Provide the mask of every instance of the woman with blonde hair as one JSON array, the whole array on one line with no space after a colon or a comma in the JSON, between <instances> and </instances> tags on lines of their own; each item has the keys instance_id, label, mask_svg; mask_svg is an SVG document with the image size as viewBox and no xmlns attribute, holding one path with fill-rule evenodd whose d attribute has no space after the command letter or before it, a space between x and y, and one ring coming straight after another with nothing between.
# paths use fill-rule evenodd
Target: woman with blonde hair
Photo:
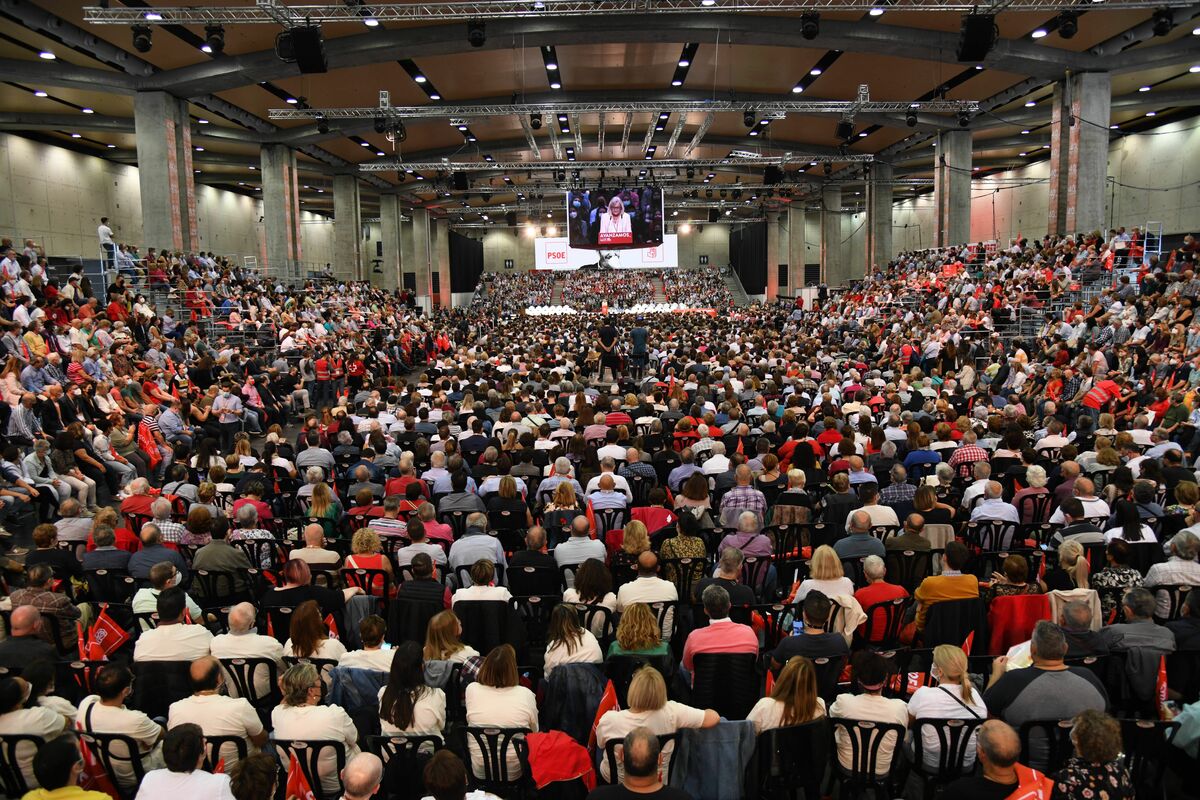
<instances>
[{"instance_id":1,"label":"woman with blonde hair","mask_svg":"<svg viewBox=\"0 0 1200 800\"><path fill-rule=\"evenodd\" d=\"M607 657L627 655L650 656L665 656L669 654L669 645L662 640L660 628L654 614L646 603L634 603L626 608L621 616L615 639L608 648Z\"/></svg>"},{"instance_id":2,"label":"woman with blonde hair","mask_svg":"<svg viewBox=\"0 0 1200 800\"><path fill-rule=\"evenodd\" d=\"M394 596L397 587L393 584L394 570L389 558L381 553L382 543L377 532L368 527L360 529L354 533L351 542L352 554L345 559L344 568L351 569L383 570L392 584L390 592ZM371 593L378 596L382 593L383 581L382 576L374 576Z\"/></svg>"},{"instance_id":3,"label":"woman with blonde hair","mask_svg":"<svg viewBox=\"0 0 1200 800\"><path fill-rule=\"evenodd\" d=\"M313 486L310 504L306 515L311 518L318 518L325 529L326 536L332 537L336 523L342 516L343 512L340 503L333 496L328 484L323 481Z\"/></svg>"},{"instance_id":4,"label":"woman with blonde hair","mask_svg":"<svg viewBox=\"0 0 1200 800\"><path fill-rule=\"evenodd\" d=\"M610 557L611 573L618 578L618 587L636 577L634 573L639 556L643 553L651 549L648 531L644 523L632 519L623 529L619 549Z\"/></svg>"},{"instance_id":5,"label":"woman with blonde hair","mask_svg":"<svg viewBox=\"0 0 1200 800\"><path fill-rule=\"evenodd\" d=\"M794 656L787 661L774 684L770 695L759 700L746 718L753 722L757 733L777 728L802 724L826 715L825 702L819 697L815 667L809 658L802 656Z\"/></svg>"},{"instance_id":6,"label":"woman with blonde hair","mask_svg":"<svg viewBox=\"0 0 1200 800\"><path fill-rule=\"evenodd\" d=\"M1058 565L1051 569L1046 570L1043 581L1048 591L1067 591L1079 588L1086 589L1090 588L1090 566L1085 556L1084 548L1077 540L1067 539L1058 548Z\"/></svg>"},{"instance_id":7,"label":"woman with blonde hair","mask_svg":"<svg viewBox=\"0 0 1200 800\"><path fill-rule=\"evenodd\" d=\"M818 590L830 597L854 594L853 582L845 576L842 563L835 550L827 545L821 545L814 551L810 564L810 577L801 583L792 602L801 602L810 591Z\"/></svg>"},{"instance_id":8,"label":"woman with blonde hair","mask_svg":"<svg viewBox=\"0 0 1200 800\"><path fill-rule=\"evenodd\" d=\"M523 728L530 732L538 732L538 710L535 696L530 690L520 685L515 650L510 644L503 644L494 648L484 660L475 682L468 685L465 691L466 721L468 726L491 726L505 728ZM484 764L482 754L474 739L468 736L468 748L470 752L473 771L477 777L484 777ZM509 779L519 777L523 772L515 749L509 748L507 756L507 766Z\"/></svg>"},{"instance_id":9,"label":"woman with blonde hair","mask_svg":"<svg viewBox=\"0 0 1200 800\"><path fill-rule=\"evenodd\" d=\"M987 719L988 713L981 694L973 685L968 673L968 660L964 651L959 647L951 645L940 645L934 648L930 673L938 685L919 687L909 700L908 709L910 724L919 719ZM922 731L922 743L924 765L935 768L939 762L940 744L937 732L927 728ZM972 733L972 742L966 749L966 760L964 766L969 768L974 761L975 751Z\"/></svg>"},{"instance_id":10,"label":"woman with blonde hair","mask_svg":"<svg viewBox=\"0 0 1200 800\"><path fill-rule=\"evenodd\" d=\"M486 504L489 512L509 511L519 526L522 521L525 528L532 527L534 520L522 494L518 490L517 479L507 474L500 479L497 491L487 498Z\"/></svg>"},{"instance_id":11,"label":"woman with blonde hair","mask_svg":"<svg viewBox=\"0 0 1200 800\"><path fill-rule=\"evenodd\" d=\"M664 676L651 666L644 666L633 675L627 694L628 709L605 712L595 727L597 748L604 749L609 739L621 740L635 728L645 728L655 735L675 734L679 729L694 728L709 728L717 725L720 719L716 710L695 708L668 699ZM618 761L618 776L612 776L606 758L601 760L601 776L618 784L623 777L623 765ZM661 774L669 774L669 761L673 748L671 742L662 749Z\"/></svg>"},{"instance_id":12,"label":"woman with blonde hair","mask_svg":"<svg viewBox=\"0 0 1200 800\"><path fill-rule=\"evenodd\" d=\"M438 661L463 664L462 679L473 679L478 672L482 662L479 652L461 641L462 628L460 620L452 610L445 610L435 615L428 623L423 652L423 656L426 661Z\"/></svg>"}]
</instances>

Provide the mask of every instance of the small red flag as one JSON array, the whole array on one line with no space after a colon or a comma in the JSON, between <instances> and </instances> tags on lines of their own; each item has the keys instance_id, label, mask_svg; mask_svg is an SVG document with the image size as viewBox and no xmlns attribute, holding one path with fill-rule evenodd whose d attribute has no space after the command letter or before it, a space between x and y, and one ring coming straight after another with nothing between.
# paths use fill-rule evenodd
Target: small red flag
<instances>
[{"instance_id":1,"label":"small red flag","mask_svg":"<svg viewBox=\"0 0 1200 800\"><path fill-rule=\"evenodd\" d=\"M107 606L103 606L93 626L90 645L92 658L96 658L95 654L95 648L99 649L102 658L110 655L122 646L131 636L107 614Z\"/></svg>"},{"instance_id":2,"label":"small red flag","mask_svg":"<svg viewBox=\"0 0 1200 800\"><path fill-rule=\"evenodd\" d=\"M324 620L329 632L329 638L336 640L340 640L340 634L334 618L332 614L328 614Z\"/></svg>"},{"instance_id":3,"label":"small red flag","mask_svg":"<svg viewBox=\"0 0 1200 800\"><path fill-rule=\"evenodd\" d=\"M972 650L974 635L974 631L971 631L968 635L963 644L962 649L966 655L970 655Z\"/></svg>"},{"instance_id":4,"label":"small red flag","mask_svg":"<svg viewBox=\"0 0 1200 800\"><path fill-rule=\"evenodd\" d=\"M315 795L297 760L295 753L290 753L286 784L285 795L286 800L315 800Z\"/></svg>"},{"instance_id":5,"label":"small red flag","mask_svg":"<svg viewBox=\"0 0 1200 800\"><path fill-rule=\"evenodd\" d=\"M1158 669L1156 681L1156 697L1160 719L1167 721L1171 720L1174 716L1166 706L1168 695L1168 689L1167 672L1165 656L1160 656L1160 663Z\"/></svg>"},{"instance_id":6,"label":"small red flag","mask_svg":"<svg viewBox=\"0 0 1200 800\"><path fill-rule=\"evenodd\" d=\"M765 689L764 696L770 696L772 692L775 681L773 672L768 669L765 681Z\"/></svg>"},{"instance_id":7,"label":"small red flag","mask_svg":"<svg viewBox=\"0 0 1200 800\"><path fill-rule=\"evenodd\" d=\"M595 749L596 745L596 729L602 717L609 711L619 711L620 708L615 689L610 679L607 683L596 713L588 740L588 748L590 751Z\"/></svg>"}]
</instances>

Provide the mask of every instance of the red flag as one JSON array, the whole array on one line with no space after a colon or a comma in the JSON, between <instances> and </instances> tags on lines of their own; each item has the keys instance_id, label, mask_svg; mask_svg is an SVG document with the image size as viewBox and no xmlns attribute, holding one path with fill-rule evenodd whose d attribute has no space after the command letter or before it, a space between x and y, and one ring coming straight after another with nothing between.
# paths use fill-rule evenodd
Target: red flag
<instances>
[{"instance_id":1,"label":"red flag","mask_svg":"<svg viewBox=\"0 0 1200 800\"><path fill-rule=\"evenodd\" d=\"M92 628L91 643L91 648L99 648L102 658L110 655L122 646L131 636L107 614L107 605L104 605Z\"/></svg>"},{"instance_id":2,"label":"red flag","mask_svg":"<svg viewBox=\"0 0 1200 800\"><path fill-rule=\"evenodd\" d=\"M326 616L324 621L328 629L330 638L334 640L340 640L340 634L334 618L332 614Z\"/></svg>"},{"instance_id":3,"label":"red flag","mask_svg":"<svg viewBox=\"0 0 1200 800\"><path fill-rule=\"evenodd\" d=\"M79 744L84 765L79 780L79 786L83 789L103 793L116 800L120 800L121 796L118 792L102 763L92 755L86 742L80 739ZM81 724L77 724L77 730L85 730Z\"/></svg>"},{"instance_id":4,"label":"red flag","mask_svg":"<svg viewBox=\"0 0 1200 800\"><path fill-rule=\"evenodd\" d=\"M922 672L908 672L907 677L906 694L912 695L918 689L929 684L929 677L928 673Z\"/></svg>"},{"instance_id":5,"label":"red flag","mask_svg":"<svg viewBox=\"0 0 1200 800\"><path fill-rule=\"evenodd\" d=\"M310 785L301 768L295 754L290 752L286 783L285 796L286 800L315 800L315 796Z\"/></svg>"},{"instance_id":6,"label":"red flag","mask_svg":"<svg viewBox=\"0 0 1200 800\"><path fill-rule=\"evenodd\" d=\"M774 675L772 671L768 669L765 681L765 691L764 696L770 696L775 682Z\"/></svg>"},{"instance_id":7,"label":"red flag","mask_svg":"<svg viewBox=\"0 0 1200 800\"><path fill-rule=\"evenodd\" d=\"M213 774L224 774L225 770L225 761L223 757L218 760L212 771Z\"/></svg>"},{"instance_id":8,"label":"red flag","mask_svg":"<svg viewBox=\"0 0 1200 800\"><path fill-rule=\"evenodd\" d=\"M80 660L85 660L87 658L86 645L86 637L81 623L77 621L76 623L77 633L77 645Z\"/></svg>"},{"instance_id":9,"label":"red flag","mask_svg":"<svg viewBox=\"0 0 1200 800\"><path fill-rule=\"evenodd\" d=\"M1156 681L1156 694L1159 716L1163 721L1170 721L1173 717L1173 715L1166 705L1168 697L1168 686L1165 656L1160 656L1160 663L1158 669Z\"/></svg>"},{"instance_id":10,"label":"red flag","mask_svg":"<svg viewBox=\"0 0 1200 800\"><path fill-rule=\"evenodd\" d=\"M613 683L610 679L607 683L596 713L590 733L588 743L588 747L589 751L594 750L596 746L596 728L604 714L610 711L619 711L620 707Z\"/></svg>"},{"instance_id":11,"label":"red flag","mask_svg":"<svg viewBox=\"0 0 1200 800\"><path fill-rule=\"evenodd\" d=\"M974 635L974 631L971 631L968 635L963 644L962 649L966 655L970 655L972 650Z\"/></svg>"}]
</instances>

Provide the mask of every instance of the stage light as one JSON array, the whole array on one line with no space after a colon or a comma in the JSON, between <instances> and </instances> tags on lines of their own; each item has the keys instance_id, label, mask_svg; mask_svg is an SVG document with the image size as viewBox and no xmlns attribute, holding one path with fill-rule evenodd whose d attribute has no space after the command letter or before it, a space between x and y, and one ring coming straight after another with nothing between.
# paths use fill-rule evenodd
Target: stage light
<instances>
[{"instance_id":1,"label":"stage light","mask_svg":"<svg viewBox=\"0 0 1200 800\"><path fill-rule=\"evenodd\" d=\"M487 40L485 23L481 21L470 21L467 26L467 40L471 47L478 48L483 47Z\"/></svg>"},{"instance_id":2,"label":"stage light","mask_svg":"<svg viewBox=\"0 0 1200 800\"><path fill-rule=\"evenodd\" d=\"M387 129L387 121L382 117L375 117L374 122L374 131L378 134L383 134Z\"/></svg>"},{"instance_id":3,"label":"stage light","mask_svg":"<svg viewBox=\"0 0 1200 800\"><path fill-rule=\"evenodd\" d=\"M150 51L152 47L152 32L150 27L142 25L134 25L131 29L133 40L133 45L138 52L145 53Z\"/></svg>"},{"instance_id":4,"label":"stage light","mask_svg":"<svg viewBox=\"0 0 1200 800\"><path fill-rule=\"evenodd\" d=\"M221 53L225 46L225 31L223 26L218 24L205 25L205 45L209 48L209 52L216 53Z\"/></svg>"},{"instance_id":5,"label":"stage light","mask_svg":"<svg viewBox=\"0 0 1200 800\"><path fill-rule=\"evenodd\" d=\"M1036 39L1044 38L1048 35L1048 31L1043 27L1039 27L1031 33L1031 38Z\"/></svg>"},{"instance_id":6,"label":"stage light","mask_svg":"<svg viewBox=\"0 0 1200 800\"><path fill-rule=\"evenodd\" d=\"M1071 39L1078 33L1078 12L1064 11L1058 16L1058 33L1064 39Z\"/></svg>"},{"instance_id":7,"label":"stage light","mask_svg":"<svg viewBox=\"0 0 1200 800\"><path fill-rule=\"evenodd\" d=\"M906 112L905 119L906 125L911 128L915 127L917 123L917 115L915 111L910 110Z\"/></svg>"},{"instance_id":8,"label":"stage light","mask_svg":"<svg viewBox=\"0 0 1200 800\"><path fill-rule=\"evenodd\" d=\"M328 122L324 117L317 119L317 125L316 125L318 133L324 135L329 133L330 129Z\"/></svg>"},{"instance_id":9,"label":"stage light","mask_svg":"<svg viewBox=\"0 0 1200 800\"><path fill-rule=\"evenodd\" d=\"M958 115L958 123L961 128L965 128L969 125L971 118L970 112L965 111L961 111Z\"/></svg>"},{"instance_id":10,"label":"stage light","mask_svg":"<svg viewBox=\"0 0 1200 800\"><path fill-rule=\"evenodd\" d=\"M801 15L801 34L805 40L810 40L815 39L819 34L819 28L820 14L813 12L809 12Z\"/></svg>"},{"instance_id":11,"label":"stage light","mask_svg":"<svg viewBox=\"0 0 1200 800\"><path fill-rule=\"evenodd\" d=\"M46 60L56 60L56 55L52 51L46 50L42 50L38 53L40 58Z\"/></svg>"},{"instance_id":12,"label":"stage light","mask_svg":"<svg viewBox=\"0 0 1200 800\"><path fill-rule=\"evenodd\" d=\"M982 62L994 46L997 36L997 31L994 15L986 14L966 14L962 19L960 34L956 55L959 62Z\"/></svg>"},{"instance_id":13,"label":"stage light","mask_svg":"<svg viewBox=\"0 0 1200 800\"><path fill-rule=\"evenodd\" d=\"M1163 37L1169 35L1173 28L1173 13L1171 9L1167 8L1162 8L1155 11L1153 15L1153 19L1152 30L1155 37Z\"/></svg>"},{"instance_id":14,"label":"stage light","mask_svg":"<svg viewBox=\"0 0 1200 800\"><path fill-rule=\"evenodd\" d=\"M756 117L753 111L748 110L744 112L743 117L743 122L746 127L753 127L756 123Z\"/></svg>"},{"instance_id":15,"label":"stage light","mask_svg":"<svg viewBox=\"0 0 1200 800\"><path fill-rule=\"evenodd\" d=\"M542 128L542 117L541 113L531 113L529 119L531 128L535 130Z\"/></svg>"}]
</instances>

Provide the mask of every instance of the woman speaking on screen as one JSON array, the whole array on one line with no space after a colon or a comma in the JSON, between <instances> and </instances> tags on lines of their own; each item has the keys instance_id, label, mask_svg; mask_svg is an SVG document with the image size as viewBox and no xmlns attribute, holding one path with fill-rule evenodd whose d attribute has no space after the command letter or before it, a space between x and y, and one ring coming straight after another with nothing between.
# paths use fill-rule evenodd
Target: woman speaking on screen
<instances>
[{"instance_id":1,"label":"woman speaking on screen","mask_svg":"<svg viewBox=\"0 0 1200 800\"><path fill-rule=\"evenodd\" d=\"M609 211L601 216L598 244L603 245L632 244L633 239L630 215L626 213L623 201L619 196L615 196L609 201L607 209Z\"/></svg>"}]
</instances>

